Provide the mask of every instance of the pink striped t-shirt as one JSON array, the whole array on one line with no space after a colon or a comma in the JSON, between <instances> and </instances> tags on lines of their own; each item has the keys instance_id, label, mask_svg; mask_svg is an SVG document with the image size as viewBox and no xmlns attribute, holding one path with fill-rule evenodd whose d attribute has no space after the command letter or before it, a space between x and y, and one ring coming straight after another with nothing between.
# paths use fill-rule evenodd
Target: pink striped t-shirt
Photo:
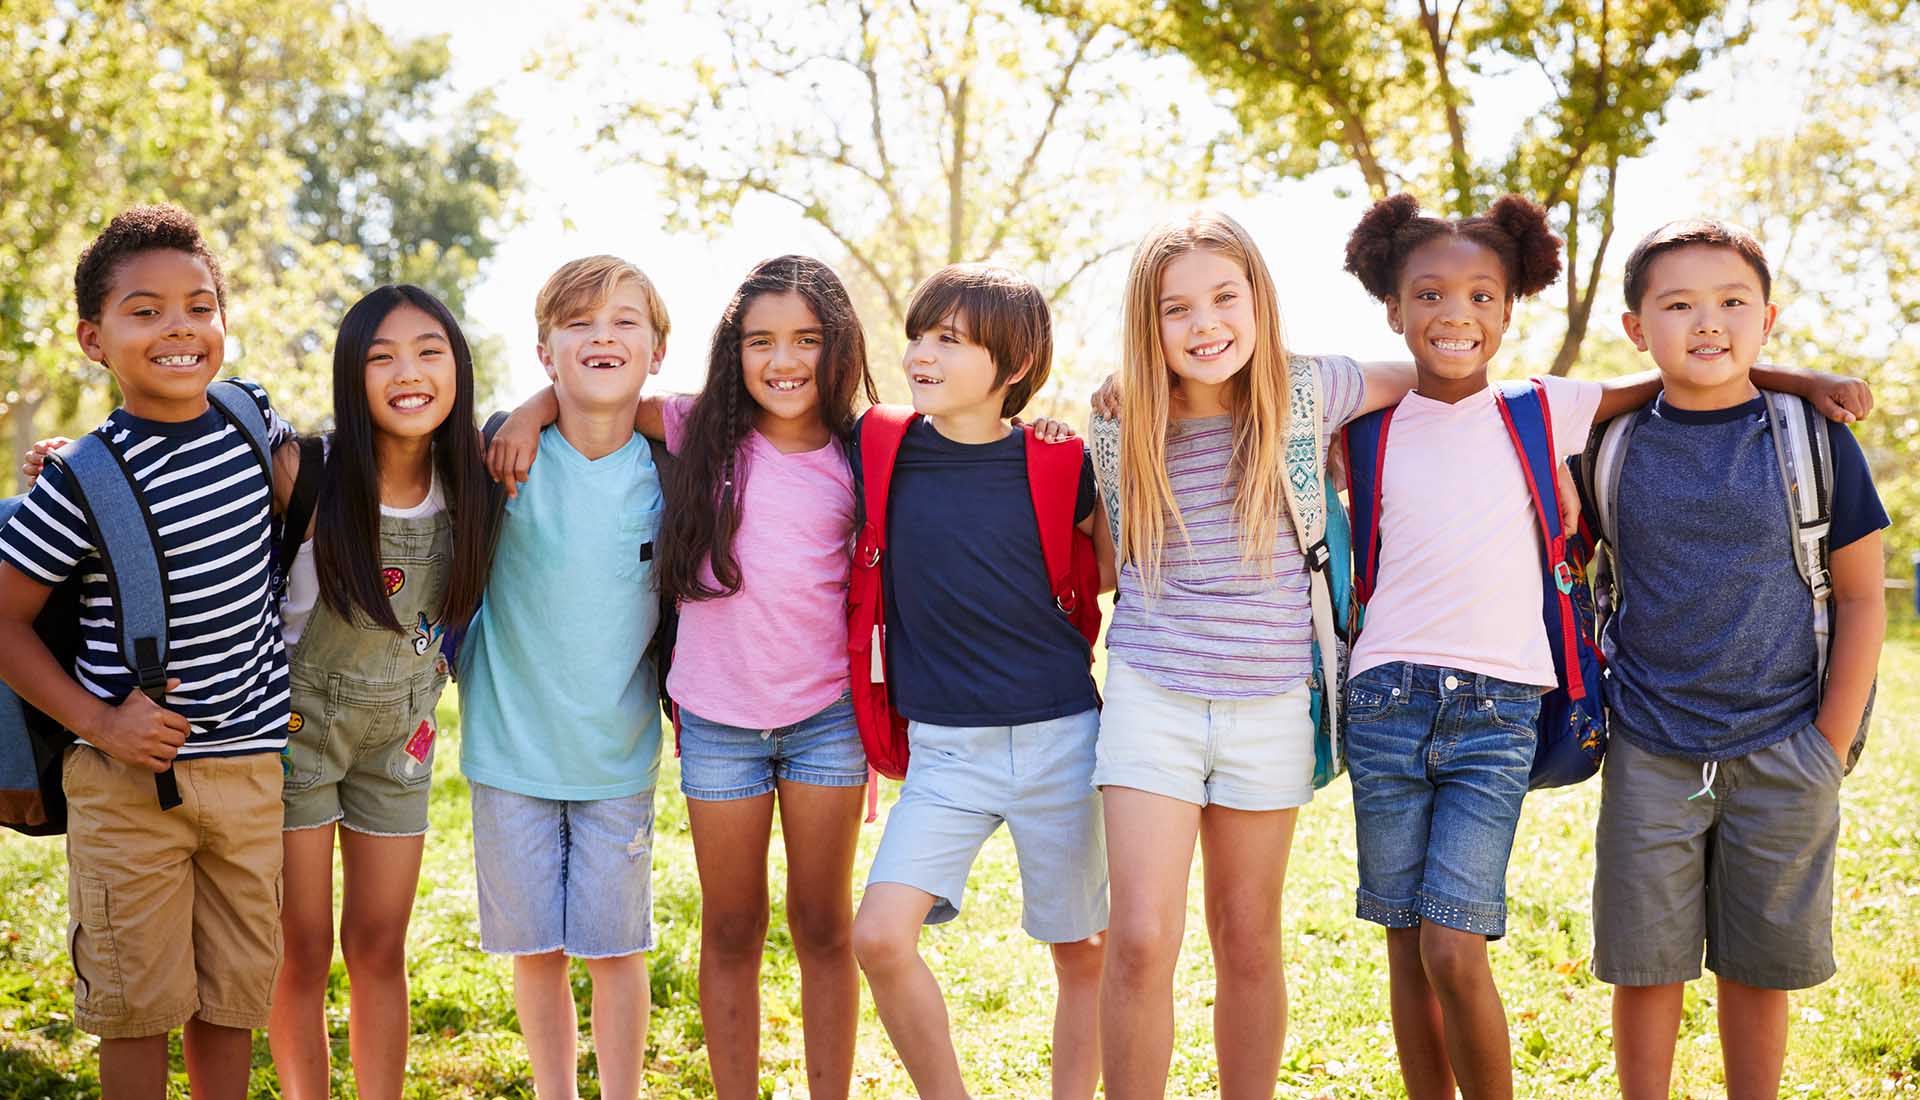
<instances>
[{"instance_id":1,"label":"pink striped t-shirt","mask_svg":"<svg viewBox=\"0 0 1920 1100\"><path fill-rule=\"evenodd\" d=\"M1228 469L1232 443L1231 416L1171 421L1166 438L1166 469L1192 545L1170 524L1160 572L1159 589L1148 602L1140 573L1132 562L1122 567L1107 642L1110 652L1163 689L1209 698L1253 698L1283 694L1303 683L1311 672L1311 611L1305 562L1289 517L1281 515L1267 569L1242 560L1240 527L1232 514L1236 487ZM1364 379L1356 361L1329 355L1314 360L1321 377L1323 436L1353 416L1363 399Z\"/></svg>"},{"instance_id":2,"label":"pink striped t-shirt","mask_svg":"<svg viewBox=\"0 0 1920 1100\"><path fill-rule=\"evenodd\" d=\"M816 450L788 455L753 430L740 447L735 476L745 476L742 518L733 547L741 572L742 590L728 597L683 603L668 691L680 706L711 722L752 729L774 729L800 721L829 706L848 689L845 604L849 575L854 500L851 473L843 446L836 440ZM693 397L679 397L667 403L664 420L669 451L679 453ZM711 567L704 567L703 580L714 585Z\"/></svg>"},{"instance_id":3,"label":"pink striped t-shirt","mask_svg":"<svg viewBox=\"0 0 1920 1100\"><path fill-rule=\"evenodd\" d=\"M1552 686L1556 677L1542 621L1542 572L1539 528L1519 459L1489 387L1452 405L1409 393L1397 407L1390 422L1381 485L1380 554L1375 591L1366 608L1364 628L1351 656L1350 675L1395 661L1466 670L1521 684ZM1545 381L1555 448L1563 456L1583 449L1603 391L1599 383L1548 376Z\"/></svg>"}]
</instances>

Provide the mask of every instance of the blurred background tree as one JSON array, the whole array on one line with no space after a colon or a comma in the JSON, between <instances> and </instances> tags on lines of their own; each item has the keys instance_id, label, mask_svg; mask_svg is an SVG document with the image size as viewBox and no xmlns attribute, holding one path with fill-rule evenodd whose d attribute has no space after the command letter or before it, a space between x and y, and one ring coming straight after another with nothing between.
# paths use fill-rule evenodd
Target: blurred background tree
<instances>
[{"instance_id":1,"label":"blurred background tree","mask_svg":"<svg viewBox=\"0 0 1920 1100\"><path fill-rule=\"evenodd\" d=\"M1154 70L1114 27L1072 25L1025 10L1014 0L831 0L802 6L719 0L663 12L660 5L614 4L546 64L556 72L600 73L590 58L596 45L664 39L705 45L654 60L657 76L616 86L612 98L596 74L581 81L605 112L596 142L609 159L654 167L677 225L714 235L730 224L738 203L761 196L790 207L849 261L839 267L860 305L875 363L898 362L909 293L926 276L946 263L990 260L1033 277L1054 304L1057 326L1091 312L1106 320L1113 310L1060 309L1094 267L1132 247L1135 230L1115 213L1138 201L1194 200L1242 185L1223 116L1191 120L1154 80ZM882 385L905 395L895 371L880 371ZM1082 341L1057 340L1056 351L1069 360Z\"/></svg>"},{"instance_id":2,"label":"blurred background tree","mask_svg":"<svg viewBox=\"0 0 1920 1100\"><path fill-rule=\"evenodd\" d=\"M446 80L451 61L444 38L395 43L357 7L292 0L218 0L194 5L86 0L3 0L0 15L8 62L0 71L0 388L6 395L7 438L15 450L38 435L75 430L82 402L110 394L111 379L73 347L72 267L79 248L116 212L130 203L166 199L195 212L225 267L231 291L229 365L265 384L295 423L315 426L328 414L331 337L345 305L380 281L417 281L448 300L457 311L514 212L521 177L512 162L514 125L486 96L454 97ZM498 370L495 356L482 354L483 376Z\"/></svg>"}]
</instances>

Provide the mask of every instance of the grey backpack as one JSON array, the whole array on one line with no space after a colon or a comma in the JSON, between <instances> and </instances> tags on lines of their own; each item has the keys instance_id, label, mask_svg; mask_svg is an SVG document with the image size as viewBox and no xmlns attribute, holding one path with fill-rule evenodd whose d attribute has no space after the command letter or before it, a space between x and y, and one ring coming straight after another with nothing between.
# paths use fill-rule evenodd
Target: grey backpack
<instances>
[{"instance_id":1,"label":"grey backpack","mask_svg":"<svg viewBox=\"0 0 1920 1100\"><path fill-rule=\"evenodd\" d=\"M121 659L136 674L140 691L164 704L168 645L167 580L161 565L157 531L129 471L98 428L47 457L60 466L87 519L96 551L102 561L117 622ZM61 779L63 751L76 740L72 733L22 699L8 686L0 683L0 824L29 835L56 835L66 832L66 804ZM81 579L77 573L53 589L34 626L56 660L70 672L84 644L80 629ZM252 395L235 383L218 381L207 388L209 402L242 433L271 478L266 421ZM162 809L171 809L181 802L172 769L156 775L156 795ZM0 499L0 525L9 521L25 497Z\"/></svg>"},{"instance_id":2,"label":"grey backpack","mask_svg":"<svg viewBox=\"0 0 1920 1100\"><path fill-rule=\"evenodd\" d=\"M1791 394L1763 391L1765 412L1785 495L1784 502L1794 534L1791 550L1796 566L1812 595L1818 690L1824 694L1832 628L1832 587L1829 569L1829 542L1834 488L1831 444L1824 418L1808 402ZM1649 413L1642 410L1617 417L1595 428L1585 453L1574 461L1585 512L1598 523L1599 544L1594 551L1592 573L1597 619L1602 630L1622 598L1614 555L1617 544L1619 487L1631 434ZM1864 750L1874 699L1872 691L1844 765L1849 773Z\"/></svg>"}]
</instances>

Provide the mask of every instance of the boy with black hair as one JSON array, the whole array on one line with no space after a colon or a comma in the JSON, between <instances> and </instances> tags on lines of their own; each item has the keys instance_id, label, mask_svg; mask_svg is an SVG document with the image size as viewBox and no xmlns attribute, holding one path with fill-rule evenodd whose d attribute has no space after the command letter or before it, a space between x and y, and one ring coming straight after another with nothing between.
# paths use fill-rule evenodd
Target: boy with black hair
<instances>
[{"instance_id":1,"label":"boy with black hair","mask_svg":"<svg viewBox=\"0 0 1920 1100\"><path fill-rule=\"evenodd\" d=\"M1662 396L1619 434L1612 467L1605 442L1589 474L1618 483L1595 493L1616 561L1618 606L1606 629L1612 731L1596 843L1594 973L1612 985L1615 1062L1625 1100L1665 1100L1687 982L1700 974L1702 952L1718 980L1718 1010L1728 1093L1734 1099L1776 1095L1785 1059L1788 990L1814 986L1832 976L1832 888L1841 778L1859 747L1884 631L1882 530L1888 523L1860 448L1846 428L1759 394L1748 374L1777 316L1765 254L1750 234L1718 221L1671 222L1642 240L1627 260L1624 328L1638 349L1651 353L1663 377ZM1798 550L1800 500L1831 493L1824 552ZM1830 449L1831 464L1821 477L1818 457ZM1831 608L1830 646L1820 613Z\"/></svg>"},{"instance_id":2,"label":"boy with black hair","mask_svg":"<svg viewBox=\"0 0 1920 1100\"><path fill-rule=\"evenodd\" d=\"M76 1024L99 1035L102 1091L109 1100L165 1094L168 1032L184 1024L186 1064L195 1097L241 1098L247 1087L253 1029L264 1027L280 952L281 763L289 719L287 665L269 585L271 492L269 476L242 429L209 404L207 390L224 360L225 290L220 271L191 217L175 206L132 207L115 218L83 252L76 270L77 338L83 353L112 372L124 401L97 431L125 466L154 532L168 602L165 706L150 700L120 656L117 593L95 544L85 505L59 463L50 463L0 534L0 676L25 700L80 737L64 759ZM78 574L82 581L84 651L71 674L54 659L33 626L53 587ZM292 435L259 388L248 385L273 447ZM163 809L153 777L172 768L181 804Z\"/></svg>"},{"instance_id":3,"label":"boy with black hair","mask_svg":"<svg viewBox=\"0 0 1920 1100\"><path fill-rule=\"evenodd\" d=\"M1051 320L1044 297L1032 283L1006 269L956 264L934 274L916 290L907 310L905 364L918 417L908 426L892 471L884 563L887 678L896 708L908 719L912 761L899 801L891 810L854 925L854 947L884 1024L920 1095L935 1100L966 1096L939 984L916 948L921 927L957 917L972 860L1003 821L1012 833L1022 879L1024 930L1051 948L1059 984L1052 1053L1054 1097L1092 1097L1100 1072L1096 1015L1108 914L1106 857L1099 798L1091 783L1099 718L1086 641L1055 601L1038 535L1023 432L1008 426L1047 377L1051 358ZM1081 531L1099 531L1091 464L1083 462L1073 514Z\"/></svg>"}]
</instances>

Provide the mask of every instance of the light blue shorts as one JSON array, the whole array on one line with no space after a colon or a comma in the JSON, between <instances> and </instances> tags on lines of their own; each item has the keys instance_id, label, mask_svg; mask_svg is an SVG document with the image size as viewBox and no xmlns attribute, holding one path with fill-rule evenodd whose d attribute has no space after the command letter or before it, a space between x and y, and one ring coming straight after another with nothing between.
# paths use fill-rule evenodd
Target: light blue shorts
<instances>
[{"instance_id":1,"label":"light blue shorts","mask_svg":"<svg viewBox=\"0 0 1920 1100\"><path fill-rule=\"evenodd\" d=\"M652 787L631 796L587 801L562 801L527 796L476 783L472 784L472 819L482 951L495 954L530 955L562 951L575 958L617 957L650 950L654 945L651 917L651 858L654 815Z\"/></svg>"},{"instance_id":2,"label":"light blue shorts","mask_svg":"<svg viewBox=\"0 0 1920 1100\"><path fill-rule=\"evenodd\" d=\"M867 883L893 882L925 891L937 899L925 923L942 923L958 916L969 870L982 846L1004 820L1012 835L1022 883L1023 929L1036 940L1051 943L1076 943L1106 929L1108 921L1108 877L1100 798L1091 783L1100 713L1091 709L1066 717L1013 726L949 727L912 722L909 726L910 761L901 796L891 811Z\"/></svg>"},{"instance_id":3,"label":"light blue shorts","mask_svg":"<svg viewBox=\"0 0 1920 1100\"><path fill-rule=\"evenodd\" d=\"M793 724L773 729L742 728L709 721L682 707L679 712L679 744L681 759L681 790L687 798L705 801L722 801L757 797L773 791L777 780L843 788L866 783L867 763L849 696L845 694L818 712Z\"/></svg>"}]
</instances>

